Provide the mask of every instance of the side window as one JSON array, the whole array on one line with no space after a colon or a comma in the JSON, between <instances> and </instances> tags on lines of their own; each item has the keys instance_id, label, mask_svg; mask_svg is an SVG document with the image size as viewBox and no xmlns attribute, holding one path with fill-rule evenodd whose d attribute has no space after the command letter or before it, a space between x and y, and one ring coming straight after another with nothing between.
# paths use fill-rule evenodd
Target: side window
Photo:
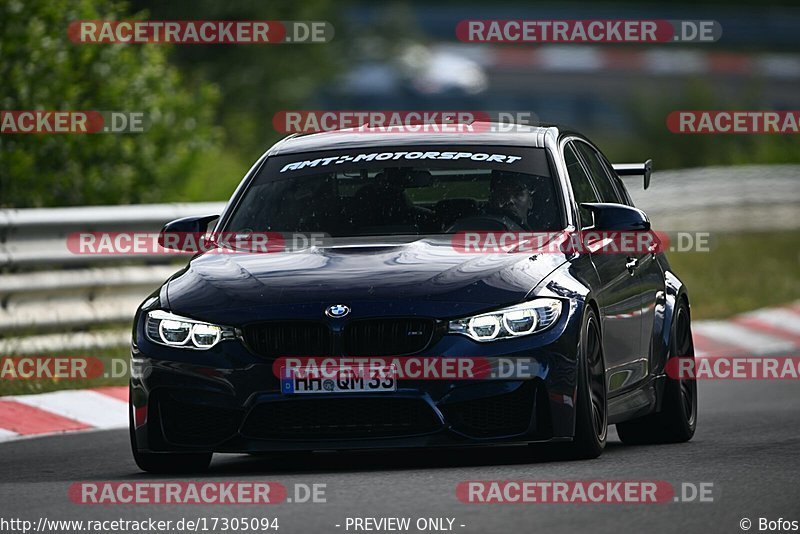
<instances>
[{"instance_id":1,"label":"side window","mask_svg":"<svg viewBox=\"0 0 800 534\"><path fill-rule=\"evenodd\" d=\"M616 190L601 160L601 156L588 144L581 142L576 142L575 147L580 153L587 165L592 177L593 182L597 188L602 202L618 203L622 203L622 199Z\"/></svg>"},{"instance_id":2,"label":"side window","mask_svg":"<svg viewBox=\"0 0 800 534\"><path fill-rule=\"evenodd\" d=\"M622 199L622 203L633 207L634 206L629 194L622 181L607 158L601 153L600 155L602 163L607 173L610 177L618 192Z\"/></svg>"},{"instance_id":3,"label":"side window","mask_svg":"<svg viewBox=\"0 0 800 534\"><path fill-rule=\"evenodd\" d=\"M598 202L598 199L590 180L583 167L571 143L567 143L564 148L564 156L570 181L575 198L576 203L579 205L584 202ZM580 227L583 228L593 225L593 217L590 211L584 208L579 208L580 222Z\"/></svg>"}]
</instances>

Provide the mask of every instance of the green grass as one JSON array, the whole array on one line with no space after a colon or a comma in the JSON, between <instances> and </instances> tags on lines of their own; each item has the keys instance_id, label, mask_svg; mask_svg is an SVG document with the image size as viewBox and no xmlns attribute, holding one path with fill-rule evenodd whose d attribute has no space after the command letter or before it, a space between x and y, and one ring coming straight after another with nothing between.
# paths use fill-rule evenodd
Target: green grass
<instances>
[{"instance_id":1,"label":"green grass","mask_svg":"<svg viewBox=\"0 0 800 534\"><path fill-rule=\"evenodd\" d=\"M668 258L674 271L685 283L689 291L693 319L723 318L758 308L785 304L800 299L800 231L774 231L730 234L712 234L710 252L669 253Z\"/></svg>"},{"instance_id":2,"label":"green grass","mask_svg":"<svg viewBox=\"0 0 800 534\"><path fill-rule=\"evenodd\" d=\"M115 348L86 350L82 351L61 351L51 356L75 356L99 358L103 363L103 374L113 374L121 367L119 363L115 367L111 362L115 359L123 360L125 375L117 377L112 376L78 380L50 378L44 379L8 379L5 374L0 380L0 396L13 395L33 394L59 390L92 388L94 387L127 385L129 376L128 369L128 362L130 354L130 347L119 347ZM46 354L40 353L33 356L43 356ZM3 355L2 361L6 361L7 356Z\"/></svg>"}]
</instances>

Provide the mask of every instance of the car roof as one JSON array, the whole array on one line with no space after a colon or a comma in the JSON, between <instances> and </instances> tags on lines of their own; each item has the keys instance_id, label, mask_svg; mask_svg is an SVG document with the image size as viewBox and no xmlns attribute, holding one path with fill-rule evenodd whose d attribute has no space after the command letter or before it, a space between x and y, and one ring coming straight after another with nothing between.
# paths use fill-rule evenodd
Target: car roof
<instances>
[{"instance_id":1,"label":"car roof","mask_svg":"<svg viewBox=\"0 0 800 534\"><path fill-rule=\"evenodd\" d=\"M354 128L308 134L294 134L275 144L268 152L268 156L308 152L391 146L434 145L467 145L522 146L543 148L548 137L554 140L568 131L553 125L527 126L486 122L475 122L470 125L473 131L454 132L459 126L466 127L466 125L449 124L445 125L428 124L417 126L427 131L393 133L383 130L364 128ZM440 131L446 129L452 131Z\"/></svg>"}]
</instances>

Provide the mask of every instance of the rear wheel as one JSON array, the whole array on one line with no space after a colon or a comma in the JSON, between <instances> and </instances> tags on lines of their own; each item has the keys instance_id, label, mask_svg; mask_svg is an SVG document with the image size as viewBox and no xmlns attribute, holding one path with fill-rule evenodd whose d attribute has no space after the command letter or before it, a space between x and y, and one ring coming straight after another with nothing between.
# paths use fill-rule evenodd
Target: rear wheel
<instances>
[{"instance_id":1,"label":"rear wheel","mask_svg":"<svg viewBox=\"0 0 800 534\"><path fill-rule=\"evenodd\" d=\"M621 440L628 444L676 443L690 440L695 432L697 420L697 385L696 380L668 378L664 388L661 408L659 412L628 422L617 424L617 431ZM670 347L669 358L694 358L694 352L689 311L686 302L682 300L676 310Z\"/></svg>"},{"instance_id":2,"label":"rear wheel","mask_svg":"<svg viewBox=\"0 0 800 534\"><path fill-rule=\"evenodd\" d=\"M601 332L596 314L591 307L587 307L583 322L578 349L579 358L578 367L576 413L575 434L572 442L559 447L568 459L591 459L600 456L605 447L607 435L607 396Z\"/></svg>"},{"instance_id":3,"label":"rear wheel","mask_svg":"<svg viewBox=\"0 0 800 534\"><path fill-rule=\"evenodd\" d=\"M169 452L161 453L143 452L139 451L136 441L133 418L129 407L129 431L132 453L137 466L145 472L166 474L173 473L192 473L205 471L209 467L213 454L209 452L191 453L173 453Z\"/></svg>"}]
</instances>

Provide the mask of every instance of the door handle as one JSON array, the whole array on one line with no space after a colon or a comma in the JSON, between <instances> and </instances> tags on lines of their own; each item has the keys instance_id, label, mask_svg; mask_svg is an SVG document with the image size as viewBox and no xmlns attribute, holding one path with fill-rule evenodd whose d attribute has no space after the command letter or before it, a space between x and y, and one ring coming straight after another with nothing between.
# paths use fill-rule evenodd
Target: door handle
<instances>
[{"instance_id":1,"label":"door handle","mask_svg":"<svg viewBox=\"0 0 800 534\"><path fill-rule=\"evenodd\" d=\"M631 275L633 275L638 265L638 259L630 257L628 257L625 266L628 271Z\"/></svg>"}]
</instances>

